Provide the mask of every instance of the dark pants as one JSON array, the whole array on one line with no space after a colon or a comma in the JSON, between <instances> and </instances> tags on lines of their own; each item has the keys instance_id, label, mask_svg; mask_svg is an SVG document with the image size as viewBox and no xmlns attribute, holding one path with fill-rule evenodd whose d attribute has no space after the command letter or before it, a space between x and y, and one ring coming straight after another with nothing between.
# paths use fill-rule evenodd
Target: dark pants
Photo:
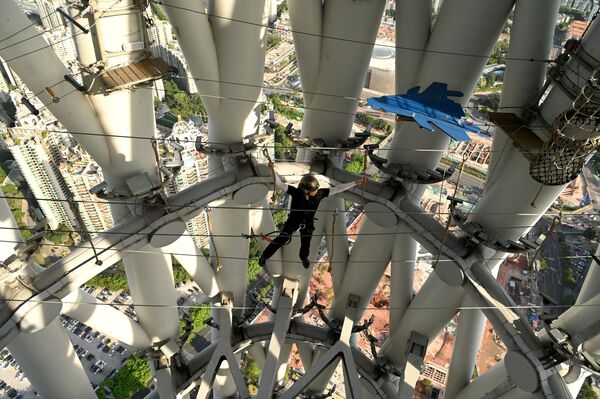
<instances>
[{"instance_id":1,"label":"dark pants","mask_svg":"<svg viewBox=\"0 0 600 399\"><path fill-rule=\"evenodd\" d=\"M299 253L300 259L307 259L309 254L311 238L314 230L314 226L312 222L306 223L299 221L288 219L282 227L281 233L267 246L262 255L263 259L269 259L281 246L285 244L295 231L300 229L301 239L301 245Z\"/></svg>"}]
</instances>

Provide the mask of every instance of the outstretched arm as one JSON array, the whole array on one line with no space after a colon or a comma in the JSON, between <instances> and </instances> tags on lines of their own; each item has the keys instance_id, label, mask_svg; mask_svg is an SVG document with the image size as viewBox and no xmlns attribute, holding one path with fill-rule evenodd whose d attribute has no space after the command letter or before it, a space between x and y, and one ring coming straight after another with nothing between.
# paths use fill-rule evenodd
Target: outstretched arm
<instances>
[{"instance_id":1,"label":"outstretched arm","mask_svg":"<svg viewBox=\"0 0 600 399\"><path fill-rule=\"evenodd\" d=\"M356 186L360 186L364 184L366 180L366 178L362 178L355 181L343 184L333 187L332 186L329 190L329 195L334 195L340 193L349 189Z\"/></svg>"},{"instance_id":2,"label":"outstretched arm","mask_svg":"<svg viewBox=\"0 0 600 399\"><path fill-rule=\"evenodd\" d=\"M288 185L287 184L282 182L278 175L275 171L273 162L269 162L268 164L268 168L272 170L275 177L275 187L280 189L281 190L285 193L288 189Z\"/></svg>"}]
</instances>

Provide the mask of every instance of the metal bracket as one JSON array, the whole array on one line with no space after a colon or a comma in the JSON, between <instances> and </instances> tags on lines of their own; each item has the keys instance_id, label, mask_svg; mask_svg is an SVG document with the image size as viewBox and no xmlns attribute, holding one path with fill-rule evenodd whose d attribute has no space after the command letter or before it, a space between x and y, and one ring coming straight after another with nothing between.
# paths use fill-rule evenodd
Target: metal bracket
<instances>
[{"instance_id":1,"label":"metal bracket","mask_svg":"<svg viewBox=\"0 0 600 399\"><path fill-rule=\"evenodd\" d=\"M281 356L286 352L281 350L285 342L285 338L291 322L293 311L293 303L296 301L298 293L298 281L284 278L281 294L277 302L277 309L274 328L267 348L265 364L263 368L259 383L259 388L257 396L258 399L270 399L277 380L277 371L280 366L285 360Z\"/></svg>"},{"instance_id":2,"label":"metal bracket","mask_svg":"<svg viewBox=\"0 0 600 399\"><path fill-rule=\"evenodd\" d=\"M220 308L216 311L219 313L220 329L220 335L217 346L205 371L202 377L199 390L197 397L203 399L207 399L212 389L216 375L223 361L227 361L231 373L239 394L240 398L246 399L250 397L246 383L240 369L232 347L232 317L233 305L231 293L223 292L221 296Z\"/></svg>"},{"instance_id":3,"label":"metal bracket","mask_svg":"<svg viewBox=\"0 0 600 399\"><path fill-rule=\"evenodd\" d=\"M358 305L361 298L350 293L345 317L339 339L329 350L320 356L300 379L296 382L285 392L280 397L283 399L290 399L298 397L308 386L310 383L322 373L324 369L333 363L340 357L344 365L345 376L344 382L347 397L354 399L359 399L363 397L361 385L357 368L353 358L351 340L352 330L358 314Z\"/></svg>"},{"instance_id":4,"label":"metal bracket","mask_svg":"<svg viewBox=\"0 0 600 399\"><path fill-rule=\"evenodd\" d=\"M466 234L472 243L486 246L500 252L517 253L525 252L531 250L535 250L539 247L538 243L527 239L523 237L519 238L518 242L504 238L496 234L491 236L485 233L483 227L477 223L466 221L467 215L456 207L463 202L461 199L451 196L446 197L450 202L450 215L459 228Z\"/></svg>"},{"instance_id":5,"label":"metal bracket","mask_svg":"<svg viewBox=\"0 0 600 399\"><path fill-rule=\"evenodd\" d=\"M420 375L424 357L425 357L429 340L428 337L415 331L411 331L411 334L407 343L405 354L406 354L406 364L403 373L403 382L398 393L398 399L411 399L413 396L416 384Z\"/></svg>"},{"instance_id":6,"label":"metal bracket","mask_svg":"<svg viewBox=\"0 0 600 399\"><path fill-rule=\"evenodd\" d=\"M569 336L567 332L560 328L552 328L548 330L548 334L552 339L553 343L553 347L564 359L568 359L574 363L595 374L600 376L600 366L591 355L582 349L582 345L585 340L596 335L600 329L600 321L596 321L573 337Z\"/></svg>"},{"instance_id":7,"label":"metal bracket","mask_svg":"<svg viewBox=\"0 0 600 399\"><path fill-rule=\"evenodd\" d=\"M305 148L323 155L336 151L347 151L357 149L363 145L371 135L371 127L370 125L362 132L356 132L355 135L344 140L339 140L334 144L328 144L325 140L320 138L299 137L300 130L295 134L291 134L292 141L299 147ZM292 133L293 129L290 122L286 127L286 133Z\"/></svg>"},{"instance_id":8,"label":"metal bracket","mask_svg":"<svg viewBox=\"0 0 600 399\"><path fill-rule=\"evenodd\" d=\"M454 164L447 169L439 167L434 170L428 169L420 169L408 164L396 164L398 163L389 164L387 159L378 156L374 154L374 150L379 148L379 144L371 144L363 146L367 151L367 155L374 166L381 171L389 175L399 182L415 183L420 184L431 184L438 183L447 179L452 176L456 168L456 164Z\"/></svg>"},{"instance_id":9,"label":"metal bracket","mask_svg":"<svg viewBox=\"0 0 600 399\"><path fill-rule=\"evenodd\" d=\"M253 134L251 135L245 136L242 142L229 144L219 143L206 143L202 142L202 138L200 135L196 136L195 145L196 151L208 155L213 155L230 156L244 158L248 156L248 154L254 151L272 136L269 134Z\"/></svg>"},{"instance_id":10,"label":"metal bracket","mask_svg":"<svg viewBox=\"0 0 600 399\"><path fill-rule=\"evenodd\" d=\"M364 334L369 343L370 347L371 354L377 366L382 372L384 374L392 374L396 376L401 377L403 373L399 369L389 362L386 358L379 355L377 351L376 345L378 340L371 332L370 328L366 328L364 331Z\"/></svg>"}]
</instances>

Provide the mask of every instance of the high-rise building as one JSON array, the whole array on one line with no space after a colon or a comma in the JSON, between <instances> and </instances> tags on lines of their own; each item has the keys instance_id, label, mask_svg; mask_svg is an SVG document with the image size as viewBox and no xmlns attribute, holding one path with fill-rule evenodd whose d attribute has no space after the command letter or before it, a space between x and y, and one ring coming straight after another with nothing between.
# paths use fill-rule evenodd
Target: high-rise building
<instances>
[{"instance_id":1,"label":"high-rise building","mask_svg":"<svg viewBox=\"0 0 600 399\"><path fill-rule=\"evenodd\" d=\"M172 28L168 22L164 21L154 18L154 25L148 28L148 34L151 44L158 44L166 46L174 42Z\"/></svg>"},{"instance_id":2,"label":"high-rise building","mask_svg":"<svg viewBox=\"0 0 600 399\"><path fill-rule=\"evenodd\" d=\"M587 12L591 11L598 3L598 1L596 0L561 0L561 5L567 7L575 9L582 11Z\"/></svg>"},{"instance_id":3,"label":"high-rise building","mask_svg":"<svg viewBox=\"0 0 600 399\"><path fill-rule=\"evenodd\" d=\"M68 204L70 193L67 185L58 167L54 161L45 144L44 139L40 134L34 134L30 131L23 131L19 129L12 129L12 138L8 144L11 152L24 178L37 201L45 217L50 228L55 229L62 223L70 230L77 225L76 219Z\"/></svg>"},{"instance_id":4,"label":"high-rise building","mask_svg":"<svg viewBox=\"0 0 600 399\"><path fill-rule=\"evenodd\" d=\"M56 12L56 8L64 4L64 0L35 0L35 3L38 9L39 14L43 27L48 30L52 30L61 26L63 26L64 22L62 15L60 13Z\"/></svg>"},{"instance_id":5,"label":"high-rise building","mask_svg":"<svg viewBox=\"0 0 600 399\"><path fill-rule=\"evenodd\" d=\"M59 58L65 65L70 66L77 61L77 52L74 40L70 31L64 27L60 27L51 32L43 34L47 41L51 44L54 51Z\"/></svg>"},{"instance_id":6,"label":"high-rise building","mask_svg":"<svg viewBox=\"0 0 600 399\"><path fill-rule=\"evenodd\" d=\"M91 164L73 173L63 169L63 176L70 190L73 194L73 198L78 208L86 228L90 235L94 236L103 231L110 229L114 224L109 204L93 195L89 191L90 189L103 181L102 176L98 173L97 168Z\"/></svg>"},{"instance_id":7,"label":"high-rise building","mask_svg":"<svg viewBox=\"0 0 600 399\"><path fill-rule=\"evenodd\" d=\"M174 45L172 49L160 44L155 44L150 47L151 51L154 56L162 58L171 66L178 70L178 74L175 79L179 88L190 93L196 93L198 92L195 81L181 52L180 53Z\"/></svg>"},{"instance_id":8,"label":"high-rise building","mask_svg":"<svg viewBox=\"0 0 600 399\"><path fill-rule=\"evenodd\" d=\"M197 126L192 120L188 121L179 121L174 124L171 135L172 139L179 142L184 148L181 153L183 165L179 173L170 183L167 190L172 195L193 185L208 177L208 160L206 155L195 152L194 141L197 135L208 136L203 126ZM209 246L209 233L206 213L202 212L200 215L186 222L187 229L197 246L203 248Z\"/></svg>"}]
</instances>

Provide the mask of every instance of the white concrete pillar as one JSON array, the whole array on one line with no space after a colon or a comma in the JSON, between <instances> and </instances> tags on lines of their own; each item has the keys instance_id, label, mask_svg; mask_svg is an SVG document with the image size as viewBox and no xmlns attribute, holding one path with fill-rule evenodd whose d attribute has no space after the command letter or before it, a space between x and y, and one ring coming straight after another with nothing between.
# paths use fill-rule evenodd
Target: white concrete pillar
<instances>
[{"instance_id":1,"label":"white concrete pillar","mask_svg":"<svg viewBox=\"0 0 600 399\"><path fill-rule=\"evenodd\" d=\"M78 289L63 298L63 306L62 313L81 322L92 327L103 334L136 348L146 348L150 346L150 341L146 333L139 324L135 322L121 311L109 306L107 306L96 298L80 289Z\"/></svg>"},{"instance_id":2,"label":"white concrete pillar","mask_svg":"<svg viewBox=\"0 0 600 399\"><path fill-rule=\"evenodd\" d=\"M50 324L40 331L30 334L20 333L7 347L42 398L92 399L97 398L83 367L73 348L67 333L56 319Z\"/></svg>"},{"instance_id":3,"label":"white concrete pillar","mask_svg":"<svg viewBox=\"0 0 600 399\"><path fill-rule=\"evenodd\" d=\"M185 269L207 297L213 297L219 292L219 288L214 270L200 249L193 241L187 230L183 235L170 245L162 248L163 253L173 255L181 265Z\"/></svg>"},{"instance_id":4,"label":"white concrete pillar","mask_svg":"<svg viewBox=\"0 0 600 399\"><path fill-rule=\"evenodd\" d=\"M589 300L600 293L600 264L594 260L592 260L587 273L585 279L578 296L576 300L576 305L587 302ZM600 258L600 245L596 251L595 255Z\"/></svg>"},{"instance_id":5,"label":"white concrete pillar","mask_svg":"<svg viewBox=\"0 0 600 399\"><path fill-rule=\"evenodd\" d=\"M396 0L396 39L395 72L396 76L395 85L396 93L404 93L413 86L418 76L431 30L432 5L430 1L410 0Z\"/></svg>"},{"instance_id":6,"label":"white concrete pillar","mask_svg":"<svg viewBox=\"0 0 600 399\"><path fill-rule=\"evenodd\" d=\"M170 255L154 252L159 251L148 245L141 249L151 253L136 253L126 256L123 260L133 303L142 305L134 307L140 323L152 343L175 337L179 334L179 325L178 314L176 306L176 296Z\"/></svg>"},{"instance_id":7,"label":"white concrete pillar","mask_svg":"<svg viewBox=\"0 0 600 399\"><path fill-rule=\"evenodd\" d=\"M403 366L406 361L406 344L413 330L429 338L427 342L432 342L435 337L455 314L462 301L464 293L462 287L452 287L442 281L434 271L430 276L407 308L397 329L390 331L390 335L381 348L381 353L394 364Z\"/></svg>"},{"instance_id":8,"label":"white concrete pillar","mask_svg":"<svg viewBox=\"0 0 600 399\"><path fill-rule=\"evenodd\" d=\"M486 318L480 310L474 309L464 309L460 311L459 321L450 365L445 390L445 397L452 398L464 387L469 384L482 341ZM462 303L462 307L475 307L478 305L469 297L465 297Z\"/></svg>"}]
</instances>

